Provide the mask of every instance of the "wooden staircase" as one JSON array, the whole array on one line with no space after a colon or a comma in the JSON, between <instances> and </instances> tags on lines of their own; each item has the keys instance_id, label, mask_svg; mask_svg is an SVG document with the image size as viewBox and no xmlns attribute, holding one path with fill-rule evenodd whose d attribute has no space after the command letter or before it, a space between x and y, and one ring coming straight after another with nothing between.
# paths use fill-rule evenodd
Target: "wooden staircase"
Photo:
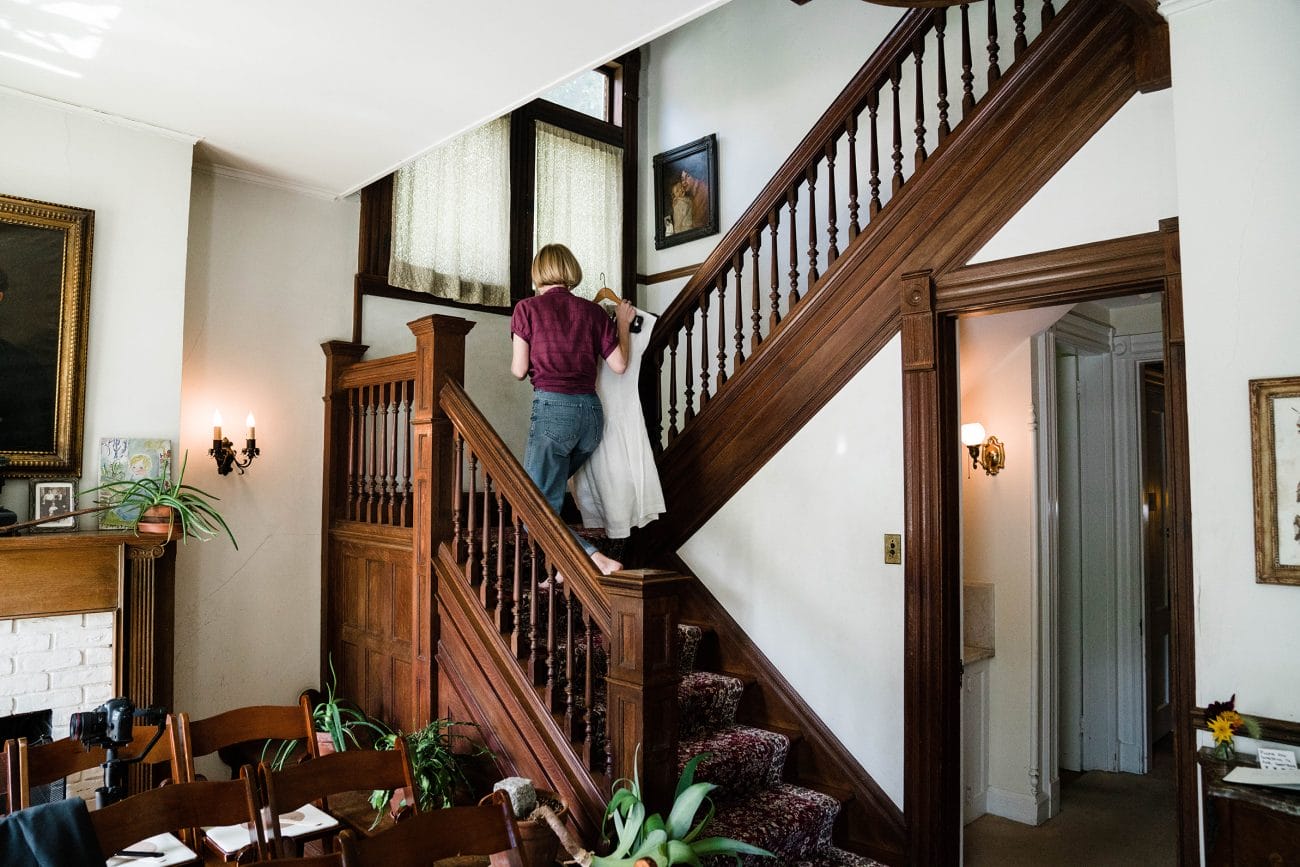
<instances>
[{"instance_id":1,"label":"wooden staircase","mask_svg":"<svg viewBox=\"0 0 1300 867\"><path fill-rule=\"evenodd\" d=\"M363 345L327 343L323 647L339 666L341 688L372 712L409 729L434 715L477 721L501 771L525 775L563 797L584 840L595 841L611 781L629 775L639 746L642 780L652 805L670 798L679 758L676 643L680 618L704 626L704 658L714 671L739 679L744 688L735 721L789 737L785 780L828 795L840 804L833 845L892 864L904 863L908 831L901 811L673 553L899 331L906 274L962 266L1145 82L1159 77L1150 23L1117 0L1057 1L988 2L906 14L660 318L643 364L642 390L669 511L638 543L670 568L600 575L463 390L465 336L472 323L437 315L411 323L417 349L406 355L363 362ZM977 18L990 40L976 49L971 25ZM903 130L904 106L915 107L915 125Z\"/></svg>"}]
</instances>

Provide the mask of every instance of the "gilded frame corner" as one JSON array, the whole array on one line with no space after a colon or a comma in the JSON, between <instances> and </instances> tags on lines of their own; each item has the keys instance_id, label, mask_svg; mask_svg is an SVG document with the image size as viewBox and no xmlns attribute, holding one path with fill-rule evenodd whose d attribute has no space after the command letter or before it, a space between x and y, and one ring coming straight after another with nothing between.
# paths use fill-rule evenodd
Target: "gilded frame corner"
<instances>
[{"instance_id":1,"label":"gilded frame corner","mask_svg":"<svg viewBox=\"0 0 1300 867\"><path fill-rule=\"evenodd\" d=\"M1250 380L1249 384L1251 413L1252 469L1254 499L1256 582L1262 583L1300 585L1300 377ZM1285 524L1278 517L1283 511L1283 501L1290 498L1293 484L1296 501L1288 513L1293 519ZM1286 558L1282 556L1282 533L1294 533L1293 540L1288 540ZM1277 418L1278 410L1294 410L1295 418ZM1286 439L1279 451L1278 430Z\"/></svg>"}]
</instances>

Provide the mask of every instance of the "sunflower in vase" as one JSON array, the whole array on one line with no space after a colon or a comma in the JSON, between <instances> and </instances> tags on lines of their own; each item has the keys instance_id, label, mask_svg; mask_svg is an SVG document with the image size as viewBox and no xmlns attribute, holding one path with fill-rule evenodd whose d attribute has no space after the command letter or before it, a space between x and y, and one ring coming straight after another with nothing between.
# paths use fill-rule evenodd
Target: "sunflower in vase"
<instances>
[{"instance_id":1,"label":"sunflower in vase","mask_svg":"<svg viewBox=\"0 0 1300 867\"><path fill-rule=\"evenodd\" d=\"M1206 725L1213 738L1215 744L1213 754L1215 758L1230 761L1235 758L1235 750L1234 737L1238 734L1244 732L1246 736L1256 739L1260 738L1260 727L1258 721L1251 717L1240 714L1235 709L1235 693L1225 702L1212 702L1206 710Z\"/></svg>"}]
</instances>

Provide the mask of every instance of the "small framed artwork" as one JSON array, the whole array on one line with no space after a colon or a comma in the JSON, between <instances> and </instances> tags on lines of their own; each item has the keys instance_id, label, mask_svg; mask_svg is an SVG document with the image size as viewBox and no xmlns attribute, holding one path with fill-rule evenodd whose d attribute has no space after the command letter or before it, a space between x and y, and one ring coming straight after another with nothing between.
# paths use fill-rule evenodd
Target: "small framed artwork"
<instances>
[{"instance_id":1,"label":"small framed artwork","mask_svg":"<svg viewBox=\"0 0 1300 867\"><path fill-rule=\"evenodd\" d=\"M132 438L105 438L100 439L99 485L114 481L135 481L143 478L170 479L172 458L172 442L166 439ZM138 507L120 506L100 512L100 529L130 529L134 527L140 511Z\"/></svg>"},{"instance_id":2,"label":"small framed artwork","mask_svg":"<svg viewBox=\"0 0 1300 867\"><path fill-rule=\"evenodd\" d=\"M50 520L38 525L34 529L43 531L75 529L77 525L77 517L69 514L76 509L77 483L75 479L55 479L51 480L34 480L31 484L31 514L33 520L51 518L60 515L67 516L57 520Z\"/></svg>"},{"instance_id":3,"label":"small framed artwork","mask_svg":"<svg viewBox=\"0 0 1300 867\"><path fill-rule=\"evenodd\" d=\"M718 202L717 135L711 134L698 140L659 154L653 158L653 173L656 228L655 249L662 249L714 234L719 232Z\"/></svg>"},{"instance_id":4,"label":"small framed artwork","mask_svg":"<svg viewBox=\"0 0 1300 867\"><path fill-rule=\"evenodd\" d=\"M1256 573L1257 583L1300 584L1300 377L1250 380L1252 447L1254 492Z\"/></svg>"}]
</instances>

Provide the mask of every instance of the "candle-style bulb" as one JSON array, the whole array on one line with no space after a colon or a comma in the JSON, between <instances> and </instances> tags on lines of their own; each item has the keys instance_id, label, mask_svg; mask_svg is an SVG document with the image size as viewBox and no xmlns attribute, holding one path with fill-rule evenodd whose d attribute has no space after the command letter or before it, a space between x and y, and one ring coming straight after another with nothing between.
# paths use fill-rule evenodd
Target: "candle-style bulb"
<instances>
[{"instance_id":1,"label":"candle-style bulb","mask_svg":"<svg viewBox=\"0 0 1300 867\"><path fill-rule=\"evenodd\" d=\"M218 441L222 439L222 417L219 410L214 410L213 417L213 440Z\"/></svg>"},{"instance_id":2,"label":"candle-style bulb","mask_svg":"<svg viewBox=\"0 0 1300 867\"><path fill-rule=\"evenodd\" d=\"M255 439L255 419L251 409L246 418L246 424L248 431L247 438L251 440Z\"/></svg>"}]
</instances>

